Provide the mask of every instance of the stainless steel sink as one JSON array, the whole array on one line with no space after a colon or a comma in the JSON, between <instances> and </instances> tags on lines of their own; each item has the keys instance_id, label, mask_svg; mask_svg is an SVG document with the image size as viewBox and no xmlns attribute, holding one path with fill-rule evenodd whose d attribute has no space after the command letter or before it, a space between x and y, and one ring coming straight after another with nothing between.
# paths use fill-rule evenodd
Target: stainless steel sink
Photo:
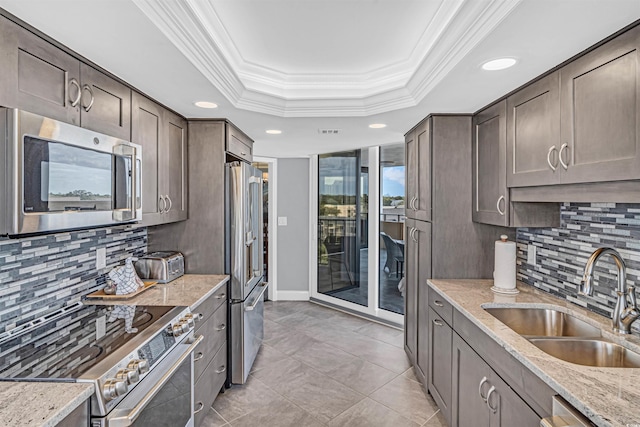
<instances>
[{"instance_id":1,"label":"stainless steel sink","mask_svg":"<svg viewBox=\"0 0 640 427\"><path fill-rule=\"evenodd\" d=\"M522 308L485 308L486 311L519 334L528 337L597 337L601 336L600 329L571 315L552 309Z\"/></svg>"},{"instance_id":2,"label":"stainless steel sink","mask_svg":"<svg viewBox=\"0 0 640 427\"><path fill-rule=\"evenodd\" d=\"M578 339L570 338L560 339L538 338L531 338L530 341L541 350L552 356L568 362L583 365L596 367L629 368L640 368L640 354L631 351L617 344L606 341L594 339Z\"/></svg>"}]
</instances>

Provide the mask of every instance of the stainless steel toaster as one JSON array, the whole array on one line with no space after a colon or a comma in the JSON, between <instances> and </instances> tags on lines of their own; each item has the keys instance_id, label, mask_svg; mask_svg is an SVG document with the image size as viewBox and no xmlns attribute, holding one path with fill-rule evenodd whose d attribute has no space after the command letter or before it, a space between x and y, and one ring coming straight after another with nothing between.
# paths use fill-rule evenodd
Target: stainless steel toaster
<instances>
[{"instance_id":1,"label":"stainless steel toaster","mask_svg":"<svg viewBox=\"0 0 640 427\"><path fill-rule=\"evenodd\" d=\"M179 252L170 252L152 252L140 258L135 264L135 268L138 275L141 279L156 280L160 283L167 283L184 275L184 256Z\"/></svg>"}]
</instances>

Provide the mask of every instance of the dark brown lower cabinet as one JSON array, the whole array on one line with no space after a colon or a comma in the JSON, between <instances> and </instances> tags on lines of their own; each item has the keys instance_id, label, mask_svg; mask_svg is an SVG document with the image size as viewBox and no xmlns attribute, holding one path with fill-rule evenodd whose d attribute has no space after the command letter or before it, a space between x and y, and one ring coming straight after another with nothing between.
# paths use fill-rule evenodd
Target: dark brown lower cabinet
<instances>
[{"instance_id":1,"label":"dark brown lower cabinet","mask_svg":"<svg viewBox=\"0 0 640 427\"><path fill-rule=\"evenodd\" d=\"M466 342L453 332L452 347L452 379L451 425L459 427L509 427L513 426L524 427L538 427L540 423L540 418L493 370Z\"/></svg>"}]
</instances>

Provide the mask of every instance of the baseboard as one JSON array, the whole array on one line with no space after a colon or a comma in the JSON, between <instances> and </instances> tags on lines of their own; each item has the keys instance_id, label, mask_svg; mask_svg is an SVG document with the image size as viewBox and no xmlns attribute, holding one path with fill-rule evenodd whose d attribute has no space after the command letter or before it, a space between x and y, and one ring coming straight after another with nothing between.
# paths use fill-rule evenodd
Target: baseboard
<instances>
[{"instance_id":1,"label":"baseboard","mask_svg":"<svg viewBox=\"0 0 640 427\"><path fill-rule=\"evenodd\" d=\"M309 291L288 291L276 290L276 301L308 301L310 297Z\"/></svg>"}]
</instances>

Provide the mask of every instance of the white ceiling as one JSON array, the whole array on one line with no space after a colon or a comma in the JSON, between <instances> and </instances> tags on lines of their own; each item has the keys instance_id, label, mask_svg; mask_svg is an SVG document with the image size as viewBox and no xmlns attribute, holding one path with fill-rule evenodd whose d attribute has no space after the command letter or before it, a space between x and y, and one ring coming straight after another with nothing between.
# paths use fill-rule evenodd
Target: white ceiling
<instances>
[{"instance_id":1,"label":"white ceiling","mask_svg":"<svg viewBox=\"0 0 640 427\"><path fill-rule=\"evenodd\" d=\"M0 0L0 6L115 74L187 117L226 117L256 140L256 154L271 157L292 157L403 141L403 134L430 112L473 112L635 20L640 19L640 0ZM498 72L485 72L478 67L484 60L503 56L518 58L516 67ZM201 110L192 104L199 99L219 103L217 110ZM340 129L339 135L321 135L318 128ZM369 130L368 123L387 123L387 129ZM265 129L282 129L282 135L266 135Z\"/></svg>"}]
</instances>

